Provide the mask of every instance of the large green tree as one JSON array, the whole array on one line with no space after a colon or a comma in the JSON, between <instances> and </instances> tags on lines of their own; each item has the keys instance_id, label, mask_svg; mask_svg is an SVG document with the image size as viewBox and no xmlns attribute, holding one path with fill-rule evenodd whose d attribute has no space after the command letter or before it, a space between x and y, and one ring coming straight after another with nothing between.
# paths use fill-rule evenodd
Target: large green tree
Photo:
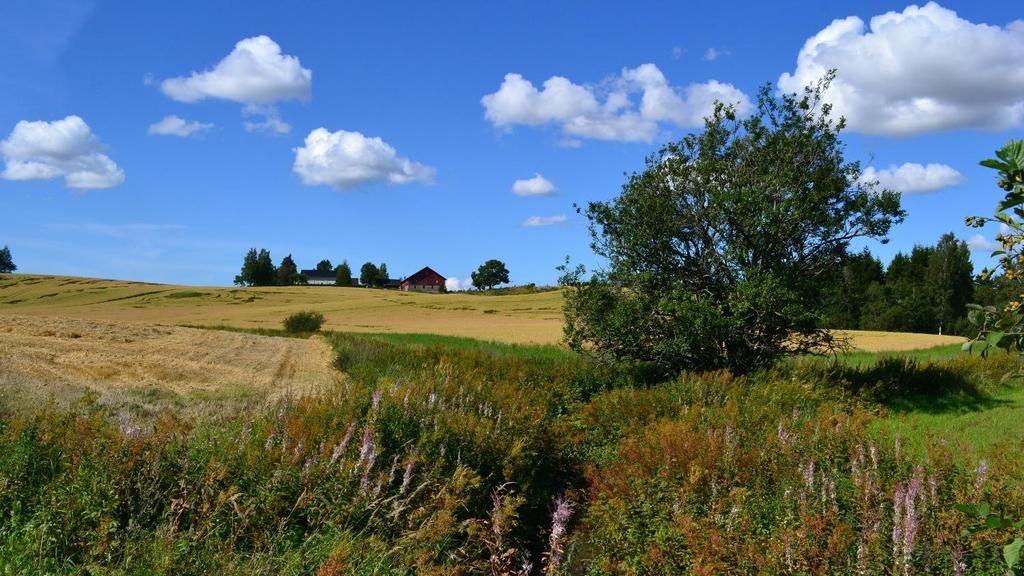
<instances>
[{"instance_id":1,"label":"large green tree","mask_svg":"<svg viewBox=\"0 0 1024 576\"><path fill-rule=\"evenodd\" d=\"M316 270L320 272L329 272L334 270L333 266L329 259L324 259L318 262L316 266Z\"/></svg>"},{"instance_id":2,"label":"large green tree","mask_svg":"<svg viewBox=\"0 0 1024 576\"><path fill-rule=\"evenodd\" d=\"M12 255L8 246L4 245L2 249L0 249L0 273L11 273L16 271L17 267L14 262Z\"/></svg>"},{"instance_id":3,"label":"large green tree","mask_svg":"<svg viewBox=\"0 0 1024 576\"><path fill-rule=\"evenodd\" d=\"M474 287L479 290L490 289L498 285L510 282L509 272L506 266L502 261L495 259L490 259L481 265L476 271L471 273L471 280Z\"/></svg>"},{"instance_id":4,"label":"large green tree","mask_svg":"<svg viewBox=\"0 0 1024 576\"><path fill-rule=\"evenodd\" d=\"M365 286L375 286L379 277L379 268L371 262L366 262L361 266L360 273L360 283Z\"/></svg>"},{"instance_id":5,"label":"large green tree","mask_svg":"<svg viewBox=\"0 0 1024 576\"><path fill-rule=\"evenodd\" d=\"M571 348L607 359L644 362L670 373L686 369L728 369L745 372L769 365L782 356L820 352L840 346L836 336L821 326L821 278L832 272L846 254L850 240L863 237L884 239L892 225L905 218L897 192L878 189L876 183L862 182L859 163L845 161L839 134L845 122L830 119L830 106L820 98L832 75L802 94L777 96L769 84L760 90L755 113L740 120L732 107L717 104L702 130L667 146L648 158L644 171L630 175L619 196L608 202L591 202L586 208L594 251L607 260L607 268L584 282L582 268L566 272L565 336Z\"/></svg>"},{"instance_id":6,"label":"large green tree","mask_svg":"<svg viewBox=\"0 0 1024 576\"><path fill-rule=\"evenodd\" d=\"M377 274L379 282L386 282L389 278L389 274L386 263L382 262L378 268Z\"/></svg>"},{"instance_id":7,"label":"large green tree","mask_svg":"<svg viewBox=\"0 0 1024 576\"><path fill-rule=\"evenodd\" d=\"M347 260L344 260L336 269L336 285L343 286L352 286L352 272Z\"/></svg>"},{"instance_id":8,"label":"large green tree","mask_svg":"<svg viewBox=\"0 0 1024 576\"><path fill-rule=\"evenodd\" d=\"M283 258L280 265L277 269L277 285L286 286L304 283L304 277L299 273L298 268L290 254Z\"/></svg>"},{"instance_id":9,"label":"large green tree","mask_svg":"<svg viewBox=\"0 0 1024 576\"><path fill-rule=\"evenodd\" d=\"M235 277L234 282L236 284L246 286L269 286L275 284L277 277L277 273L269 252L265 248L258 251L251 247L244 258L240 274Z\"/></svg>"}]
</instances>

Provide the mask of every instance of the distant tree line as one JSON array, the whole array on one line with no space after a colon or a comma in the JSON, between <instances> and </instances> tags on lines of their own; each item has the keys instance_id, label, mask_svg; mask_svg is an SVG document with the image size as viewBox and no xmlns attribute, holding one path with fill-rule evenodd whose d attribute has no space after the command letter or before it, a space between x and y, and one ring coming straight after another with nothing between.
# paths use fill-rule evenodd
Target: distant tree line
<instances>
[{"instance_id":1,"label":"distant tree line","mask_svg":"<svg viewBox=\"0 0 1024 576\"><path fill-rule=\"evenodd\" d=\"M282 286L306 284L308 280L301 272L290 254L284 257L278 265L274 264L270 252L264 248L250 248L244 258L240 273L234 278L234 284L242 286ZM345 259L335 267L328 258L317 262L315 269L319 272L335 272L335 285L344 286L351 286L355 285L351 267ZM367 261L360 270L359 284L372 287L381 286L389 280L386 262L376 265ZM0 251L0 257L4 252Z\"/></svg>"},{"instance_id":2,"label":"distant tree line","mask_svg":"<svg viewBox=\"0 0 1024 576\"><path fill-rule=\"evenodd\" d=\"M994 283L990 281L984 288L976 285L969 250L965 243L949 233L942 236L934 246L915 246L909 254L898 253L886 267L866 249L849 255L829 277L824 278L823 313L826 325L832 328L954 334L963 334L967 329L967 304L976 301L976 292L989 292L996 299Z\"/></svg>"}]
</instances>

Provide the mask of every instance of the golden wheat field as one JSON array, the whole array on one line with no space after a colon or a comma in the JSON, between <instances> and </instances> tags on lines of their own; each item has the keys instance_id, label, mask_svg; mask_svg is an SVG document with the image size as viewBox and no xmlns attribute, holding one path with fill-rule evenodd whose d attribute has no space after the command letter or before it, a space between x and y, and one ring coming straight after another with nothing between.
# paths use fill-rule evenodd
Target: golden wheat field
<instances>
[{"instance_id":1,"label":"golden wheat field","mask_svg":"<svg viewBox=\"0 0 1024 576\"><path fill-rule=\"evenodd\" d=\"M92 392L103 405L130 406L153 410L170 404L194 406L206 403L223 409L226 404L272 401L328 389L342 378L333 367L331 350L324 338L294 339L143 323L0 314L0 394L36 404L52 400L64 405Z\"/></svg>"},{"instance_id":2,"label":"golden wheat field","mask_svg":"<svg viewBox=\"0 0 1024 576\"><path fill-rule=\"evenodd\" d=\"M298 310L315 310L324 313L326 330L365 332L422 333L460 336L514 343L559 343L562 335L562 294L558 291L502 295L465 293L433 294L325 286L241 288L190 287L148 283L59 276L11 275L0 277L0 314L177 325L279 328L284 317ZM891 351L916 349L961 342L959 337L882 332L846 331L854 348L869 351Z\"/></svg>"}]
</instances>

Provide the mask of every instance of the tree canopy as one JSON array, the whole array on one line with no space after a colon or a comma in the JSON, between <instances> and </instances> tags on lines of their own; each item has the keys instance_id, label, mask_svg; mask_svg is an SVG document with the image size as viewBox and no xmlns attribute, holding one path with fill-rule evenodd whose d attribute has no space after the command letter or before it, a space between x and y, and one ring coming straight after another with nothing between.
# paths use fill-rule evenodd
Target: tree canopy
<instances>
[{"instance_id":1,"label":"tree canopy","mask_svg":"<svg viewBox=\"0 0 1024 576\"><path fill-rule=\"evenodd\" d=\"M292 258L291 253L283 258L280 265L277 270L277 285L286 286L304 283L305 279L299 272L296 264Z\"/></svg>"},{"instance_id":2,"label":"tree canopy","mask_svg":"<svg viewBox=\"0 0 1024 576\"><path fill-rule=\"evenodd\" d=\"M336 285L343 286L352 286L352 272L350 267L346 260L342 260L344 261L336 267Z\"/></svg>"},{"instance_id":3,"label":"tree canopy","mask_svg":"<svg viewBox=\"0 0 1024 576\"><path fill-rule=\"evenodd\" d=\"M334 270L334 267L329 259L324 259L319 261L316 266L316 270L320 272L329 272Z\"/></svg>"},{"instance_id":4,"label":"tree canopy","mask_svg":"<svg viewBox=\"0 0 1024 576\"><path fill-rule=\"evenodd\" d=\"M11 273L16 271L17 267L14 262L12 255L8 246L4 245L2 249L0 249L0 273Z\"/></svg>"},{"instance_id":5,"label":"tree canopy","mask_svg":"<svg viewBox=\"0 0 1024 576\"><path fill-rule=\"evenodd\" d=\"M481 265L477 270L471 274L472 285L479 290L489 289L501 284L509 283L510 279L509 272L506 266L502 261L495 259L490 259Z\"/></svg>"},{"instance_id":6,"label":"tree canopy","mask_svg":"<svg viewBox=\"0 0 1024 576\"><path fill-rule=\"evenodd\" d=\"M565 337L572 348L607 359L647 363L668 371L727 368L742 373L768 365L783 355L812 353L837 348L842 343L821 325L821 279L842 261L851 240L862 237L884 239L891 227L905 218L898 193L862 181L860 164L845 161L839 135L845 122L830 119L831 107L820 97L831 80L832 74L802 94L776 96L770 84L760 90L755 114L739 120L731 107L718 104L701 131L669 144L647 159L644 171L629 176L619 197L607 202L592 202L583 211L589 220L593 250L608 261L607 267L584 282L582 267L566 271Z\"/></svg>"},{"instance_id":7,"label":"tree canopy","mask_svg":"<svg viewBox=\"0 0 1024 576\"><path fill-rule=\"evenodd\" d=\"M360 283L366 286L375 286L379 277L379 268L371 262L366 262L361 266L360 273Z\"/></svg>"},{"instance_id":8,"label":"tree canopy","mask_svg":"<svg viewBox=\"0 0 1024 576\"><path fill-rule=\"evenodd\" d=\"M268 250L264 249L260 249L258 253L255 248L250 248L244 259L240 274L235 277L234 283L239 285L248 286L267 286L274 285L277 280L277 271L274 265Z\"/></svg>"}]
</instances>

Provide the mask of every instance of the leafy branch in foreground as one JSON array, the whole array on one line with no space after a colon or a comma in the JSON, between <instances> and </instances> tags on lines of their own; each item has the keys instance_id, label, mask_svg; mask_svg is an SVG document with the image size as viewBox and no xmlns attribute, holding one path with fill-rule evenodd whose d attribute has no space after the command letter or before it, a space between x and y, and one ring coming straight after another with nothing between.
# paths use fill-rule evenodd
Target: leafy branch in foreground
<instances>
[{"instance_id":1,"label":"leafy branch in foreground","mask_svg":"<svg viewBox=\"0 0 1024 576\"><path fill-rule=\"evenodd\" d=\"M966 218L967 225L978 228L990 223L998 223L1002 230L995 237L1002 248L991 253L999 259L995 267L984 269L980 276L981 280L988 280L1001 270L1004 280L1017 283L1024 278L1024 272L1021 268L1024 251L1024 141L1012 140L996 153L997 158L982 160L980 165L999 171L999 179L997 185L1007 193L998 205L995 215L991 217L973 216ZM978 328L978 337L964 345L965 350L979 351L984 354L993 347L1018 352L1024 351L1024 311L1022 307L1023 293L1018 289L1015 294L1003 307L971 305L968 320Z\"/></svg>"}]
</instances>

